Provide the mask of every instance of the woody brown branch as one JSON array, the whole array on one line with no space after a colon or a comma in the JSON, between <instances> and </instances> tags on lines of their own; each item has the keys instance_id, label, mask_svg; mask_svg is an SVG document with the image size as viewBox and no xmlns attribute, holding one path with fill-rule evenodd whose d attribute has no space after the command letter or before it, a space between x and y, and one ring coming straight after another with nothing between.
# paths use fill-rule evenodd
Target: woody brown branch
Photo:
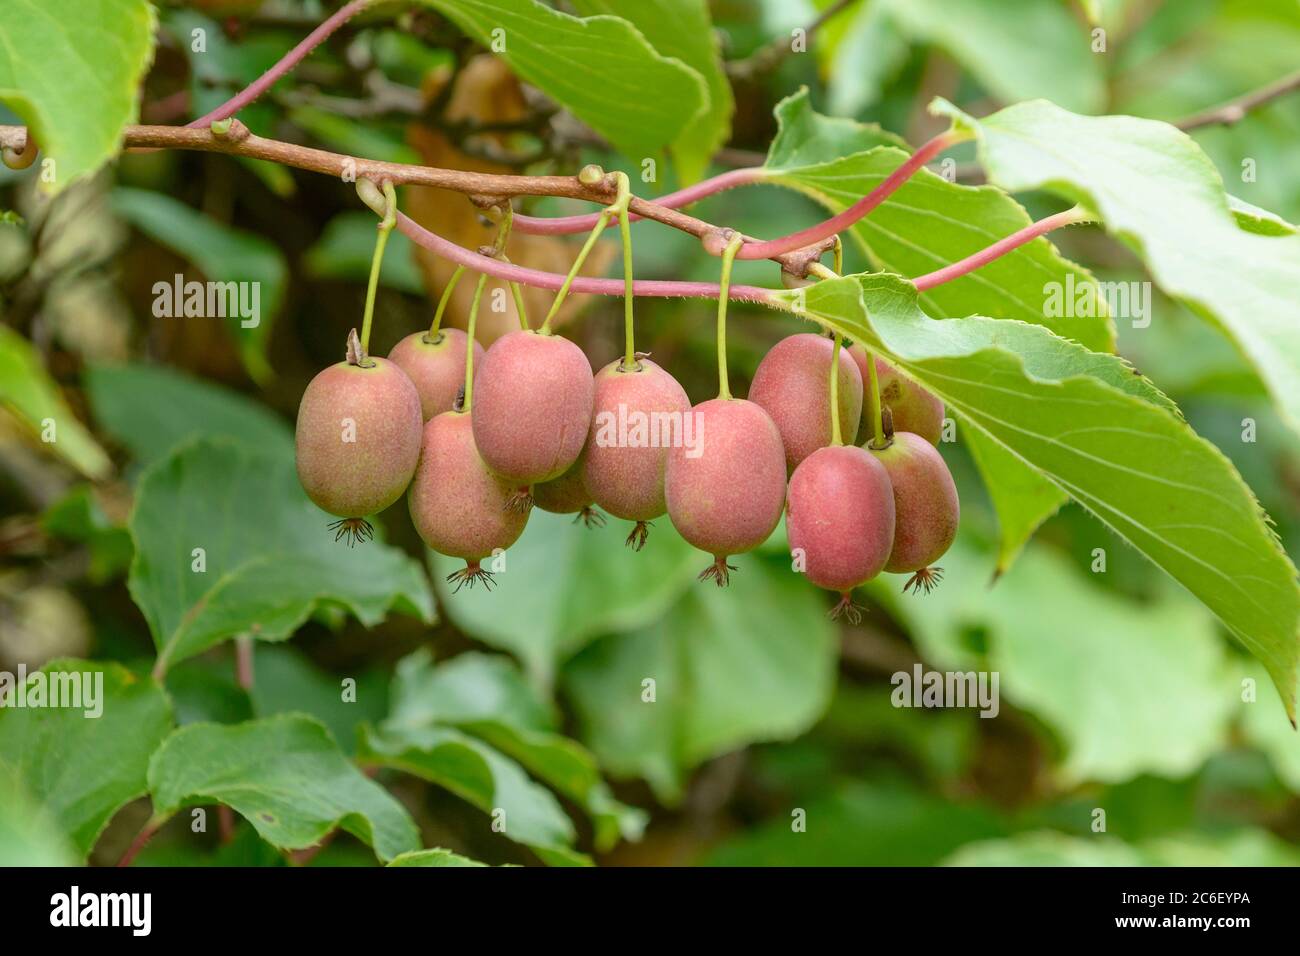
<instances>
[{"instance_id":1,"label":"woody brown branch","mask_svg":"<svg viewBox=\"0 0 1300 956\"><path fill-rule=\"evenodd\" d=\"M617 186L612 174L591 185L580 182L576 176L528 176L485 173L365 159L253 135L241 122L233 120L229 129L221 134L207 128L147 125L129 125L123 130L123 149L185 149L253 158L344 179L366 178L378 183L432 186L463 193L480 203L525 196L545 196L576 199L606 205L616 198ZM629 209L641 218L651 219L699 238L718 231L721 227L633 195ZM819 243L807 250L802 249L772 257L786 272L803 277L809 257L828 247L828 243ZM0 125L0 146L23 151L27 140L26 126Z\"/></svg>"}]
</instances>

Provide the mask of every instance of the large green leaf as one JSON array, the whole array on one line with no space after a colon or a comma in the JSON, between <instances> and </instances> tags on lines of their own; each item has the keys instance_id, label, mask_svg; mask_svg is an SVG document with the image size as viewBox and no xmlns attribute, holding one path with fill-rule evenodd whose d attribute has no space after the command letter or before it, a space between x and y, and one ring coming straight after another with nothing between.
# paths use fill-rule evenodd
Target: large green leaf
<instances>
[{"instance_id":1,"label":"large green leaf","mask_svg":"<svg viewBox=\"0 0 1300 956\"><path fill-rule=\"evenodd\" d=\"M293 455L293 436L288 424L263 405L241 394L186 375L167 367L138 363L114 365L92 365L85 374L85 383L95 418L102 429L129 449L139 465L149 465L169 454L180 443L199 436L233 438L270 455L288 458Z\"/></svg>"},{"instance_id":2,"label":"large green leaf","mask_svg":"<svg viewBox=\"0 0 1300 956\"><path fill-rule=\"evenodd\" d=\"M734 102L730 84L722 65L718 44L706 0L574 0L574 8L583 16L603 14L621 17L631 22L661 55L678 59L699 73L707 83L707 97L699 112L673 144L671 150L680 180L687 184L701 178L715 152L725 144L730 134Z\"/></svg>"},{"instance_id":3,"label":"large green leaf","mask_svg":"<svg viewBox=\"0 0 1300 956\"><path fill-rule=\"evenodd\" d=\"M917 0L873 0L885 5L900 29L917 40L942 47L977 78L984 87L1004 102L1042 96L1081 111L1097 110L1105 103L1104 55L1092 52L1088 33L1058 0Z\"/></svg>"},{"instance_id":4,"label":"large green leaf","mask_svg":"<svg viewBox=\"0 0 1300 956\"><path fill-rule=\"evenodd\" d=\"M37 685L70 687L75 679L82 689L81 707L48 707L51 697L47 692L45 707L0 707L0 763L14 769L28 794L50 814L83 857L89 854L109 820L123 806L146 792L146 770L152 753L172 727L171 707L162 689L152 680L138 678L118 664L67 660L53 661L28 678L28 694Z\"/></svg>"},{"instance_id":5,"label":"large green leaf","mask_svg":"<svg viewBox=\"0 0 1300 956\"><path fill-rule=\"evenodd\" d=\"M1031 219L1018 202L996 188L960 185L923 168L849 231L880 269L909 277L928 273L964 258L1030 224ZM1045 238L1039 238L965 276L926 291L920 299L927 312L939 318L973 315L1016 319L1045 326L1096 351L1113 351L1115 334L1091 273L1063 258ZM872 143L877 131L848 120L820 117L812 110L806 89L780 102L775 112L781 128L764 168L764 180L804 192L833 212L841 212L880 184L908 157L901 149ZM1046 310L1047 284L1079 289L1090 300L1094 314L1088 317L1051 317ZM829 154L823 144L831 134L839 150Z\"/></svg>"},{"instance_id":6,"label":"large green leaf","mask_svg":"<svg viewBox=\"0 0 1300 956\"><path fill-rule=\"evenodd\" d=\"M1192 431L1169 402L1119 358L1089 352L1036 326L979 317L933 321L920 312L913 287L891 276L865 276L819 282L808 289L776 294L777 298L885 355L945 401L971 427L1039 471L1191 591L1263 662L1294 718L1300 596L1294 566L1282 550L1258 503L1227 457Z\"/></svg>"},{"instance_id":7,"label":"large green leaf","mask_svg":"<svg viewBox=\"0 0 1300 956\"><path fill-rule=\"evenodd\" d=\"M476 40L501 55L521 79L537 87L631 158L639 160L672 146L707 107L709 93L704 78L680 61L660 55L630 23L617 17L576 18L533 0L418 0L448 17Z\"/></svg>"},{"instance_id":8,"label":"large green leaf","mask_svg":"<svg viewBox=\"0 0 1300 956\"><path fill-rule=\"evenodd\" d=\"M1160 288L1226 329L1255 366L1292 427L1300 431L1300 299L1296 295L1296 280L1300 273L1300 235L1264 235L1241 228L1231 212L1221 178L1211 162L1186 134L1164 123L1122 116L1081 117L1044 101L1019 104L977 121L940 100L935 108L978 136L980 156L992 181L1012 191L1046 188L1085 204L1100 215L1108 230L1131 246L1142 257Z\"/></svg>"},{"instance_id":9,"label":"large green leaf","mask_svg":"<svg viewBox=\"0 0 1300 956\"><path fill-rule=\"evenodd\" d=\"M148 767L149 791L153 799L156 819L168 818L182 808L216 801L230 807L247 819L263 839L282 850L302 849L317 845L332 829L341 828L373 847L378 857L386 861L421 847L417 828L399 802L347 760L322 724L303 715L285 715L238 725L192 724L175 731L158 749Z\"/></svg>"},{"instance_id":10,"label":"large green leaf","mask_svg":"<svg viewBox=\"0 0 1300 956\"><path fill-rule=\"evenodd\" d=\"M142 79L152 60L156 14L148 0L5 0L4 16L0 20L0 101L10 106L30 126L45 156L56 161L52 179L41 178L42 186L51 193L96 170L116 154L125 125L136 122Z\"/></svg>"},{"instance_id":11,"label":"large green leaf","mask_svg":"<svg viewBox=\"0 0 1300 956\"><path fill-rule=\"evenodd\" d=\"M376 541L354 549L335 541L327 526L332 519L313 505L301 490L292 461L225 439L204 439L184 445L151 467L141 476L130 526L137 549L129 577L130 591L148 621L158 652L159 672L224 640L244 633L269 642L287 638L318 608L343 608L368 626L377 624L391 608L432 620L432 597L420 565L398 550ZM205 570L195 570L200 547Z\"/></svg>"},{"instance_id":12,"label":"large green leaf","mask_svg":"<svg viewBox=\"0 0 1300 956\"><path fill-rule=\"evenodd\" d=\"M358 758L365 764L404 771L449 790L491 816L485 825L517 842L542 850L553 849L562 851L571 847L576 837L575 828L554 796L536 782L515 762L471 735L443 725L412 728L363 728Z\"/></svg>"},{"instance_id":13,"label":"large green leaf","mask_svg":"<svg viewBox=\"0 0 1300 956\"><path fill-rule=\"evenodd\" d=\"M77 855L67 838L60 830L56 819L27 793L14 771L0 763L0 867L11 868L22 867L72 866L78 863Z\"/></svg>"},{"instance_id":14,"label":"large green leaf","mask_svg":"<svg viewBox=\"0 0 1300 956\"><path fill-rule=\"evenodd\" d=\"M825 709L832 690L836 652L835 629L826 618L827 602L784 562L742 557L728 589L694 586L661 621L639 631L600 640L571 660L564 671L565 687L578 712L586 738L611 773L644 777L667 802L680 798L685 771L703 761L754 741L792 738L809 727ZM653 680L654 700L648 700L646 680Z\"/></svg>"},{"instance_id":15,"label":"large green leaf","mask_svg":"<svg viewBox=\"0 0 1300 956\"><path fill-rule=\"evenodd\" d=\"M645 624L660 616L691 583L699 555L684 542L666 519L655 522L647 546L635 554L623 545L627 526L617 521L602 529L587 529L571 517L533 511L523 537L505 554L505 570L496 575L497 586L491 592L463 589L454 595L442 579L463 563L434 553L432 560L444 612L463 630L485 643L516 653L539 683L549 684L559 663L603 632L628 630Z\"/></svg>"},{"instance_id":16,"label":"large green leaf","mask_svg":"<svg viewBox=\"0 0 1300 956\"><path fill-rule=\"evenodd\" d=\"M594 823L597 849L609 849L621 838L638 838L645 823L644 814L616 801L602 779L594 757L578 743L559 734L556 714L527 682L512 659L467 652L436 667L428 653L420 651L401 661L394 679L392 713L384 728L397 730L442 725L463 730L508 757L589 813Z\"/></svg>"},{"instance_id":17,"label":"large green leaf","mask_svg":"<svg viewBox=\"0 0 1300 956\"><path fill-rule=\"evenodd\" d=\"M10 411L33 436L44 437L47 421L53 423L52 441L47 443L50 450L57 454L87 477L101 479L111 471L111 463L103 450L67 406L47 372L36 349L21 335L8 327L0 326L0 406Z\"/></svg>"},{"instance_id":18,"label":"large green leaf","mask_svg":"<svg viewBox=\"0 0 1300 956\"><path fill-rule=\"evenodd\" d=\"M165 194L146 190L120 186L112 192L112 205L116 212L154 240L195 264L205 280L216 283L238 283L241 290L240 309L231 304L225 311L240 313L224 316L226 326L237 343L243 363L252 377L263 381L273 374L265 355L272 325L284 298L289 272L283 253L265 237L226 225ZM202 318L180 316L181 303L173 291L172 302L176 315L165 320L174 322L219 321L219 316L205 314ZM176 289L176 273L153 275L154 283ZM198 276L181 275L182 284L198 281Z\"/></svg>"},{"instance_id":19,"label":"large green leaf","mask_svg":"<svg viewBox=\"0 0 1300 956\"><path fill-rule=\"evenodd\" d=\"M416 851L403 854L390 861L388 866L393 867L483 867L485 864L457 854L445 849L437 848L426 850Z\"/></svg>"},{"instance_id":20,"label":"large green leaf","mask_svg":"<svg viewBox=\"0 0 1300 956\"><path fill-rule=\"evenodd\" d=\"M1030 217L1016 201L995 188L962 186L923 169L849 231L880 269L908 276L924 274L968 256L1030 223ZM1090 272L1064 259L1045 238L1025 245L979 270L928 291L920 299L928 312L940 318L977 314L1041 324L1096 351L1114 351L1114 330ZM812 108L805 90L779 103L776 112L779 128L765 167L768 180L806 193L835 213L843 210L880 184L906 157L898 148L879 148L878 130L853 121L820 116ZM991 494L1003 533L1000 567L1008 567L1027 539L1060 506L1063 496L1025 465L974 436L969 445ZM1045 309L1049 287L1078 289L1094 307L1086 317L1050 317Z\"/></svg>"},{"instance_id":21,"label":"large green leaf","mask_svg":"<svg viewBox=\"0 0 1300 956\"><path fill-rule=\"evenodd\" d=\"M1158 594L1141 603L1101 587L1044 545L1035 547L991 589L987 585L988 554L965 533L942 560L946 575L941 587L921 601L899 593L895 581L882 578L868 587L907 627L927 662L935 668L998 672L1000 701L1032 713L1057 735L1063 749L1058 775L1066 786L1086 780L1124 781L1143 773L1180 777L1190 774L1223 745L1232 711L1223 645L1209 613L1181 594ZM972 630L984 636L974 651L968 638Z\"/></svg>"}]
</instances>

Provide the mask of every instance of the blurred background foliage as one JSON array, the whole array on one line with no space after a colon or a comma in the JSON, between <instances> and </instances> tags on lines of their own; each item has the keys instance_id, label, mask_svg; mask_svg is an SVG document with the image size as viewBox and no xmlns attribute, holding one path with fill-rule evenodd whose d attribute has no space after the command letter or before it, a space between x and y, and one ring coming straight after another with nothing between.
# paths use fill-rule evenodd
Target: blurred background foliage
<instances>
[{"instance_id":1,"label":"blurred background foliage","mask_svg":"<svg viewBox=\"0 0 1300 956\"><path fill-rule=\"evenodd\" d=\"M782 533L741 564L729 591L695 584L701 557L660 520L643 554L627 552L620 527L591 530L536 512L495 592L448 593L441 580L454 563L424 553L400 503L382 517L383 545L336 550L291 479L291 423L305 382L341 352L361 312L375 223L347 184L254 161L197 153L134 153L49 201L37 198L30 175L0 171L0 206L22 218L0 226L0 493L0 669L81 656L148 672L159 627L177 648L166 683L180 724L304 712L321 719L345 753L364 757L419 824L423 842L489 862L572 862L575 849L611 864L1293 864L1300 861L1300 746L1266 677L1203 608L1073 504L1062 509L996 584L993 511L960 442L942 446L962 491L963 524L940 590L922 599L899 594L903 577L886 575L869 588L870 612L859 628L827 621L828 597L790 572ZM714 0L711 6L735 100L731 135L710 171L760 163L774 132L773 105L804 85L822 112L876 122L917 144L943 127L923 107L940 95L978 116L1017 100L1044 96L1074 111L1179 119L1273 80L1300 64L1300 4L1292 0L856 0L829 20L800 55L773 52L829 2ZM358 18L240 118L258 133L379 159L478 169L568 173L591 161L640 177L640 162L618 154L427 8ZM1120 350L1178 402L1195 428L1229 456L1261 499L1290 555L1300 546L1300 453L1253 374L1221 334L1158 295L1149 329L1120 326ZM259 75L329 11L314 0L194 0L160 6L160 42L142 93L142 122L179 123L206 112ZM257 644L253 689L236 681L233 645L171 621L187 606L125 585L134 549L182 547L180 528L200 529L332 595L281 624L282 644ZM1300 221L1300 98L1194 133L1239 199ZM639 342L700 401L714 389L712 307L699 301L639 300ZM395 234L385 261L373 347L380 354L426 322L451 269ZM175 276L260 281L263 323L250 333L207 319L155 318L151 288ZM1001 713L894 708L889 677L914 666L1000 672ZM805 198L766 185L707 199L699 214L759 236L783 234L822 216ZM282 857L243 825L225 835L166 828L140 857L141 863L283 863ZM647 223L634 231L638 275L710 280L718 265L683 234ZM460 195L407 188L403 205L435 230L472 249L493 232ZM574 297L563 323L598 368L620 354L621 302ZM731 328L733 386L740 395L765 349L794 328L791 318L737 305ZM1144 278L1137 259L1096 230L1074 230L1057 243L1103 278ZM0 815L0 841L32 840L52 860L68 851L17 790ZM575 240L516 235L509 250L514 262L565 272ZM114 818L91 860L115 860L148 813L138 802ZM64 429L53 458L23 424L66 405L86 427ZM314 857L314 865L374 863L371 851L344 835ZM201 490L173 488L154 464L182 459L204 478ZM737 263L737 281L776 284L772 263ZM508 804L518 825L508 839L492 830L487 810ZM608 240L588 268L615 274L616 241ZM565 201L532 200L521 209L540 216L572 211ZM1105 53L1089 52L1089 14L1105 29ZM674 165L665 161L647 196L673 188ZM980 181L970 153L957 152L959 181ZM510 312L486 315L489 339L515 323ZM462 324L471 283L462 283L451 314ZM340 702L342 679L357 680L356 704ZM1257 421L1257 443L1241 442L1244 418ZM193 29L208 35L207 53L190 52ZM465 759L481 760L487 780L462 772ZM1020 197L1030 211L1055 208L1033 195ZM600 2L559 6L600 13ZM528 291L535 314L548 296Z\"/></svg>"}]
</instances>

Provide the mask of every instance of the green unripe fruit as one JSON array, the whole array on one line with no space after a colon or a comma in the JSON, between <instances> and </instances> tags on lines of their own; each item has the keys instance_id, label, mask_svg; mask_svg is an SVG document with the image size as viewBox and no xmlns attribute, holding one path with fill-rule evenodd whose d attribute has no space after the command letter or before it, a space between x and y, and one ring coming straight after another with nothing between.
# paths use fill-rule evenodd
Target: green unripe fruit
<instances>
[{"instance_id":1,"label":"green unripe fruit","mask_svg":"<svg viewBox=\"0 0 1300 956\"><path fill-rule=\"evenodd\" d=\"M700 438L695 449L677 445L670 450L665 471L665 496L668 515L683 538L696 547L714 555L716 561L699 576L702 580L714 579L720 587L728 583L727 557L758 548L778 525L784 504L786 480L785 457L780 435L770 416L760 406L745 400L718 398L698 404L693 410L695 434Z\"/></svg>"},{"instance_id":2,"label":"green unripe fruit","mask_svg":"<svg viewBox=\"0 0 1300 956\"><path fill-rule=\"evenodd\" d=\"M812 452L831 444L830 374L835 344L831 338L811 333L801 333L782 339L765 356L758 366L749 391L749 399L763 408L773 419L781 435L788 470L792 472ZM838 402L842 437L852 442L861 416L863 389L862 377L856 364L842 355L838 370Z\"/></svg>"},{"instance_id":3,"label":"green unripe fruit","mask_svg":"<svg viewBox=\"0 0 1300 956\"><path fill-rule=\"evenodd\" d=\"M296 459L299 478L310 499L324 510L343 519L359 518L380 512L401 497L412 478L420 452L422 418L417 390L400 368L383 358L370 358L368 367L342 362L324 369L309 383L301 398L296 427Z\"/></svg>"},{"instance_id":4,"label":"green unripe fruit","mask_svg":"<svg viewBox=\"0 0 1300 956\"><path fill-rule=\"evenodd\" d=\"M459 392L465 381L466 348L467 342L466 333L458 328L440 329L432 339L427 331L414 333L400 340L389 353L389 360L400 367L412 381L420 397L423 417L426 421L443 412L452 410ZM484 349L477 341L474 346L476 370L481 364Z\"/></svg>"}]
</instances>

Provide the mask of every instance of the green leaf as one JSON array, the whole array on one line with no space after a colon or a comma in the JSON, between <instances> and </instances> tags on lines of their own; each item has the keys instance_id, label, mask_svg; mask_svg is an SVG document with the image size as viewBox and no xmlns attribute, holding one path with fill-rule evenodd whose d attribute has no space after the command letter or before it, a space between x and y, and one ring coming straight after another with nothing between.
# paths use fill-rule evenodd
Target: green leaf
<instances>
[{"instance_id":1,"label":"green leaf","mask_svg":"<svg viewBox=\"0 0 1300 956\"><path fill-rule=\"evenodd\" d=\"M534 512L522 537L505 555L506 563L492 592L462 590L454 595L442 579L464 563L432 553L431 558L443 610L463 631L492 646L510 651L522 660L532 676L543 684L549 684L559 663L602 633L627 630L644 625L663 614L692 583L699 555L679 537L667 520L656 521L645 549L633 555L624 545L624 528L613 522L604 529L587 529L568 516Z\"/></svg>"},{"instance_id":2,"label":"green leaf","mask_svg":"<svg viewBox=\"0 0 1300 956\"><path fill-rule=\"evenodd\" d=\"M786 171L832 163L843 158L884 146L906 149L908 145L902 138L876 125L841 117L823 115L812 109L807 87L801 87L798 91L782 100L774 110L779 128L769 148L764 168L774 171Z\"/></svg>"},{"instance_id":3,"label":"green leaf","mask_svg":"<svg viewBox=\"0 0 1300 956\"><path fill-rule=\"evenodd\" d=\"M245 367L254 380L265 381L273 374L265 356L271 329L284 297L288 280L288 267L283 253L265 237L226 225L161 192L119 186L112 191L112 209L152 239L193 263L208 282L222 284L222 296L213 296L205 288L200 317L182 315L181 310L190 299L188 289L176 296L176 275L157 275L152 290L157 302L171 301L173 311L169 321L181 322L224 320L237 345ZM199 281L196 277L181 275L182 285ZM226 293L238 290L237 298Z\"/></svg>"},{"instance_id":4,"label":"green leaf","mask_svg":"<svg viewBox=\"0 0 1300 956\"><path fill-rule=\"evenodd\" d=\"M200 436L233 438L273 456L289 458L293 455L293 435L287 424L265 406L241 394L162 366L131 363L118 365L92 365L86 372L85 383L97 423L112 437L126 445L140 465L149 465L163 458L182 443Z\"/></svg>"},{"instance_id":5,"label":"green leaf","mask_svg":"<svg viewBox=\"0 0 1300 956\"><path fill-rule=\"evenodd\" d=\"M699 180L707 170L712 156L728 141L735 104L730 84L723 67L707 0L574 0L574 8L582 16L601 14L617 16L631 22L659 54L679 60L703 77L707 85L707 96L699 111L671 147L679 179L684 184Z\"/></svg>"},{"instance_id":6,"label":"green leaf","mask_svg":"<svg viewBox=\"0 0 1300 956\"><path fill-rule=\"evenodd\" d=\"M585 738L613 774L644 777L666 802L681 798L684 771L708 759L755 741L788 739L807 729L826 708L832 690L836 652L835 630L826 617L827 605L821 593L790 572L788 564L743 557L728 589L693 586L662 620L637 632L599 640L569 662L564 671L565 688L581 720ZM647 679L653 681L653 701L648 699Z\"/></svg>"},{"instance_id":7,"label":"green leaf","mask_svg":"<svg viewBox=\"0 0 1300 956\"><path fill-rule=\"evenodd\" d=\"M827 85L829 112L841 116L853 116L876 104L882 95L884 85L905 65L909 54L908 44L889 14L888 3L868 2L855 5L856 9L848 10L824 23L818 33L813 49Z\"/></svg>"},{"instance_id":8,"label":"green leaf","mask_svg":"<svg viewBox=\"0 0 1300 956\"><path fill-rule=\"evenodd\" d=\"M976 121L941 100L933 108L977 135L981 160L993 181L1012 191L1044 188L1083 203L1100 214L1108 230L1137 251L1162 289L1206 318L1222 325L1254 364L1292 428L1300 432L1300 300L1296 295L1296 276L1300 274L1300 235L1264 235L1243 230L1232 215L1220 176L1208 158L1186 134L1163 123L1123 116L1081 117L1046 102L1022 103Z\"/></svg>"},{"instance_id":9,"label":"green leaf","mask_svg":"<svg viewBox=\"0 0 1300 956\"><path fill-rule=\"evenodd\" d=\"M805 829L795 830L793 815L781 816L717 848L703 861L708 866L931 866L966 842L1003 836L1007 828L992 810L978 805L956 804L895 784L850 784L841 787L828 796L795 804L793 810L803 810Z\"/></svg>"},{"instance_id":10,"label":"green leaf","mask_svg":"<svg viewBox=\"0 0 1300 956\"><path fill-rule=\"evenodd\" d=\"M1030 224L1032 219L1016 201L996 188L963 186L923 168L849 231L879 269L909 277L925 274L967 257ZM1114 351L1114 330L1091 273L1063 258L1045 238L1039 238L967 275L927 290L920 304L935 317L978 315L1019 320L1045 326L1096 351ZM881 184L908 156L899 148L868 145L877 133L850 121L821 117L813 112L805 90L780 102L776 110L780 131L764 169L764 180L802 192L837 214ZM1048 284L1081 291L1085 303L1075 316L1052 317L1047 308ZM827 152L826 142L836 142L836 152ZM829 140L827 128L837 130Z\"/></svg>"},{"instance_id":11,"label":"green leaf","mask_svg":"<svg viewBox=\"0 0 1300 956\"><path fill-rule=\"evenodd\" d=\"M826 325L875 349L945 401L967 424L1043 474L1197 596L1266 667L1293 715L1300 607L1295 568L1281 548L1258 503L1229 460L1190 429L1168 400L1118 358L1089 352L1038 327L977 317L934 321L920 312L912 286L891 276L864 276L820 282L809 288L775 295Z\"/></svg>"},{"instance_id":12,"label":"green leaf","mask_svg":"<svg viewBox=\"0 0 1300 956\"><path fill-rule=\"evenodd\" d=\"M531 847L562 849L571 846L576 836L573 825L552 793L531 780L518 764L466 733L442 725L416 728L363 728L358 757L363 763L403 771L445 788L490 815L488 826L515 841Z\"/></svg>"},{"instance_id":13,"label":"green leaf","mask_svg":"<svg viewBox=\"0 0 1300 956\"><path fill-rule=\"evenodd\" d=\"M192 724L175 731L163 742L149 763L148 780L157 819L168 818L183 807L215 802L229 806L248 820L266 842L285 850L302 849L316 845L334 828L341 828L371 846L384 862L420 847L418 830L401 804L347 760L322 724L304 715L285 715L238 725Z\"/></svg>"},{"instance_id":14,"label":"green leaf","mask_svg":"<svg viewBox=\"0 0 1300 956\"><path fill-rule=\"evenodd\" d=\"M1031 547L1029 554L990 589L987 582L988 554L965 533L942 559L946 575L941 587L921 601L898 593L895 580L882 578L867 587L912 634L929 666L945 670L998 672L1000 701L1032 713L1059 738L1064 753L1058 772L1063 787L1089 780L1120 782L1145 773L1177 778L1190 774L1224 745L1231 713L1231 698L1223 646L1211 615L1181 594L1157 593L1141 603L1104 588L1045 546ZM970 632L982 634L979 652L971 651Z\"/></svg>"},{"instance_id":15,"label":"green leaf","mask_svg":"<svg viewBox=\"0 0 1300 956\"><path fill-rule=\"evenodd\" d=\"M986 0L876 0L888 5L889 13L902 30L916 40L941 47L970 72L993 96L1007 102L1042 96L1083 112L1101 109L1106 96L1101 54L1092 53L1089 36L1060 0L1002 0L994 14Z\"/></svg>"},{"instance_id":16,"label":"green leaf","mask_svg":"<svg viewBox=\"0 0 1300 956\"><path fill-rule=\"evenodd\" d=\"M402 853L388 863L388 867L483 867L488 865L440 848Z\"/></svg>"},{"instance_id":17,"label":"green leaf","mask_svg":"<svg viewBox=\"0 0 1300 956\"><path fill-rule=\"evenodd\" d=\"M313 505L300 489L293 461L225 439L203 440L184 445L141 475L131 527L137 550L128 581L131 593L147 620L159 654L156 668L159 672L226 639L245 633L266 641L286 640L317 608L343 608L369 627L379 623L390 609L433 619L432 598L420 566L400 551L377 541L352 549L334 541L326 526L332 519Z\"/></svg>"},{"instance_id":18,"label":"green leaf","mask_svg":"<svg viewBox=\"0 0 1300 956\"><path fill-rule=\"evenodd\" d=\"M545 93L631 158L641 160L673 145L708 106L708 87L700 74L677 60L660 55L629 22L615 17L576 18L532 0L418 0L444 14L475 40L502 56L520 78Z\"/></svg>"},{"instance_id":19,"label":"green leaf","mask_svg":"<svg viewBox=\"0 0 1300 956\"><path fill-rule=\"evenodd\" d=\"M463 730L499 751L589 813L596 830L597 849L609 849L621 838L638 839L645 824L644 814L615 800L602 779L595 758L578 743L559 734L557 716L526 681L512 659L467 652L435 667L430 654L421 650L400 661L394 681L392 712L383 729L401 729L444 725Z\"/></svg>"},{"instance_id":20,"label":"green leaf","mask_svg":"<svg viewBox=\"0 0 1300 956\"><path fill-rule=\"evenodd\" d=\"M84 859L112 817L123 806L146 793L146 770L152 753L173 726L170 705L163 690L152 680L138 678L119 664L68 660L52 661L27 678L27 706L0 707L0 765L9 765L22 781L28 794L48 812ZM48 706L57 687L62 694L74 694L79 686L81 696L62 697L61 702L74 702L81 706ZM45 706L30 706L37 686L45 688ZM8 682L0 682L0 693L16 701L17 690Z\"/></svg>"},{"instance_id":21,"label":"green leaf","mask_svg":"<svg viewBox=\"0 0 1300 956\"><path fill-rule=\"evenodd\" d=\"M1254 667L1248 667L1241 675L1236 687L1242 735L1247 742L1267 755L1278 777L1286 787L1294 793L1300 793L1300 734L1288 723L1280 703L1268 693L1259 693L1259 686L1264 676ZM1248 701L1243 683L1247 678L1253 683Z\"/></svg>"},{"instance_id":22,"label":"green leaf","mask_svg":"<svg viewBox=\"0 0 1300 956\"><path fill-rule=\"evenodd\" d=\"M80 423L59 394L58 388L45 370L39 353L23 336L8 327L0 326L0 406L12 413L15 418L34 439L40 439L47 430L47 422L53 422L53 441L41 442L88 478L104 479L111 471L111 462L89 431Z\"/></svg>"},{"instance_id":23,"label":"green leaf","mask_svg":"<svg viewBox=\"0 0 1300 956\"><path fill-rule=\"evenodd\" d=\"M111 520L100 505L95 487L89 484L82 484L74 487L61 499L50 506L41 516L41 526L46 533L56 537L85 544L89 556L88 579L94 584L102 584L124 573L129 566L133 552L130 536L124 525Z\"/></svg>"},{"instance_id":24,"label":"green leaf","mask_svg":"<svg viewBox=\"0 0 1300 956\"><path fill-rule=\"evenodd\" d=\"M0 867L33 867L74 866L80 862L76 853L65 835L60 831L57 820L25 791L15 772L0 763Z\"/></svg>"},{"instance_id":25,"label":"green leaf","mask_svg":"<svg viewBox=\"0 0 1300 956\"><path fill-rule=\"evenodd\" d=\"M51 194L100 168L117 152L125 125L136 122L142 80L152 60L156 16L153 6L145 0L6 0L5 18L0 22L0 101L11 107L31 128L45 156L55 161L52 179L41 178L41 187Z\"/></svg>"},{"instance_id":26,"label":"green leaf","mask_svg":"<svg viewBox=\"0 0 1300 956\"><path fill-rule=\"evenodd\" d=\"M305 713L321 721L329 730L344 752L350 755L355 751L359 726L364 722L381 719L387 711L387 674L377 669L350 676L355 682L353 699L344 699L343 678L325 673L291 646L258 646L254 665L255 679L250 695L254 714L259 718L290 712Z\"/></svg>"},{"instance_id":27,"label":"green leaf","mask_svg":"<svg viewBox=\"0 0 1300 956\"><path fill-rule=\"evenodd\" d=\"M995 576L1009 569L1025 545L1045 520L1055 514L1068 499L1067 495L1043 475L977 429L968 429L960 436L977 467L994 509L999 524L999 547L995 570Z\"/></svg>"},{"instance_id":28,"label":"green leaf","mask_svg":"<svg viewBox=\"0 0 1300 956\"><path fill-rule=\"evenodd\" d=\"M368 280L376 237L376 217L369 212L349 211L337 215L328 222L317 241L308 249L303 258L306 273L314 278L364 282ZM411 242L402 232L394 230L388 239L388 249L381 267L380 282L387 286L414 295L421 295L425 292L412 253Z\"/></svg>"}]
</instances>

